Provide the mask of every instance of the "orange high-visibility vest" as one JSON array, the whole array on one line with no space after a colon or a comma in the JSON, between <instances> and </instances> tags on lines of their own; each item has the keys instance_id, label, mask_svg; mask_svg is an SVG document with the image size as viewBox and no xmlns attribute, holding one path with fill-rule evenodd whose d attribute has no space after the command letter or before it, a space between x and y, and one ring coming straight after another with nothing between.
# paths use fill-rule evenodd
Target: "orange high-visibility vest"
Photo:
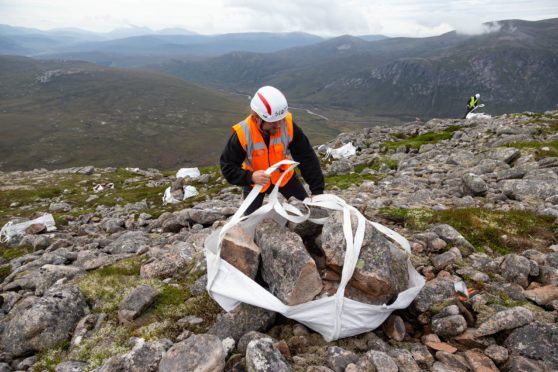
<instances>
[{"instance_id":1,"label":"orange high-visibility vest","mask_svg":"<svg viewBox=\"0 0 558 372\"><path fill-rule=\"evenodd\" d=\"M253 172L257 170L265 170L270 166L282 160L288 159L290 155L288 147L293 138L293 128L292 115L289 111L280 128L269 138L269 148L267 147L258 127L255 119L249 116L243 121L233 126L232 129L237 135L240 143L246 152L246 158L243 164L243 168ZM276 184L283 173L288 167L282 166L280 170L272 173L270 182L262 188L261 192L265 192L272 184ZM282 188L292 177L294 173L292 169L283 179L280 185Z\"/></svg>"}]
</instances>

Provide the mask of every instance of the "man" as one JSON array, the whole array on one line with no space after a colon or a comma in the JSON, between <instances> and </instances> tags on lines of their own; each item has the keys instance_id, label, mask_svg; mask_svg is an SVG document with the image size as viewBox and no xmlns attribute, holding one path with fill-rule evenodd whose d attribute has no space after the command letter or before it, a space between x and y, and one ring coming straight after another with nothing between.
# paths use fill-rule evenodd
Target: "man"
<instances>
[{"instance_id":1,"label":"man","mask_svg":"<svg viewBox=\"0 0 558 372\"><path fill-rule=\"evenodd\" d=\"M233 126L233 132L221 155L220 162L221 171L229 183L244 187L244 198L250 193L252 187L257 184L263 186L259 195L248 208L245 214L250 214L262 205L265 194L269 194L283 173L289 167L283 167L270 175L265 174L265 170L272 165L291 156L293 160L300 163L299 168L304 179L309 185L312 195L322 194L324 189L324 180L319 161L308 139L302 131L294 122L291 114L288 110L287 100L279 90L270 86L264 86L258 90L252 99L250 105L252 112L245 120ZM279 191L287 198L293 196L300 200L305 199L308 195L294 171L290 171L284 178L280 185Z\"/></svg>"},{"instance_id":2,"label":"man","mask_svg":"<svg viewBox=\"0 0 558 372\"><path fill-rule=\"evenodd\" d=\"M467 109L465 115L464 114L464 119L466 119L468 114L475 109L478 105L478 99L480 98L480 94L478 93L473 96L470 97L467 105Z\"/></svg>"}]
</instances>

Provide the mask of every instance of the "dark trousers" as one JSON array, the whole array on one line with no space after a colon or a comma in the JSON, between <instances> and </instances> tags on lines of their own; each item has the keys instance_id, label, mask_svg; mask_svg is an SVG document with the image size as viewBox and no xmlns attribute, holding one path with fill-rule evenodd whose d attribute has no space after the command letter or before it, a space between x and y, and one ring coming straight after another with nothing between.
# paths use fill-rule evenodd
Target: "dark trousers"
<instances>
[{"instance_id":1,"label":"dark trousers","mask_svg":"<svg viewBox=\"0 0 558 372\"><path fill-rule=\"evenodd\" d=\"M279 192L287 199L293 196L300 200L304 200L308 195L304 188L302 184L295 173L289 181L285 186L279 188ZM249 215L262 206L265 194L270 194L273 189L274 185L272 185L263 193L259 193L259 194L245 212L244 215ZM249 186L245 186L243 192L244 197L245 199L252 189L253 188Z\"/></svg>"}]
</instances>

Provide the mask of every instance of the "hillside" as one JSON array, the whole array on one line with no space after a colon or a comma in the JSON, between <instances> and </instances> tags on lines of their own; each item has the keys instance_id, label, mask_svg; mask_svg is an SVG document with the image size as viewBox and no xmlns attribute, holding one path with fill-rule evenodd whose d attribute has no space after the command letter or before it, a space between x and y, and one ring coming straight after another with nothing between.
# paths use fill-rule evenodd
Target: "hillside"
<instances>
[{"instance_id":1,"label":"hillside","mask_svg":"<svg viewBox=\"0 0 558 372\"><path fill-rule=\"evenodd\" d=\"M217 157L218 149L206 146L208 142L224 143L228 130L225 124L235 121L245 110L245 100L206 89L160 74L105 68L88 63L39 61L18 57L1 57L0 78L3 83L0 88L0 145L3 169L30 169L38 167L52 168L79 164L84 160L96 165L114 164L120 166L143 163L161 167L195 162Z\"/></svg>"},{"instance_id":2,"label":"hillside","mask_svg":"<svg viewBox=\"0 0 558 372\"><path fill-rule=\"evenodd\" d=\"M231 132L231 126L247 116L249 103L245 96L226 94L186 82L175 77L158 73L105 67L84 62L36 60L22 57L0 56L0 156L0 170L45 168L53 169L86 163L98 166L143 166L167 169L190 164L208 164L217 160ZM295 108L295 102L291 102L293 114L313 143L322 143L334 137L342 131L373 124L381 119L365 118L341 112L327 112L329 120Z\"/></svg>"},{"instance_id":3,"label":"hillside","mask_svg":"<svg viewBox=\"0 0 558 372\"><path fill-rule=\"evenodd\" d=\"M0 56L0 155L0 170L46 168L51 169L88 163L98 166L134 166L141 165L166 169L182 165L212 163L217 159L230 133L230 126L245 117L248 111L248 102L245 97L227 95L214 90L203 88L173 77L151 72L109 68L83 62L39 61L22 57ZM327 122L320 118L295 109L295 116L315 144L331 139L349 125Z\"/></svg>"},{"instance_id":4,"label":"hillside","mask_svg":"<svg viewBox=\"0 0 558 372\"><path fill-rule=\"evenodd\" d=\"M234 53L201 62L172 61L154 65L150 67L201 84L247 92L253 90L258 81L266 81L285 90L288 95L306 105L335 107L368 114L406 116L441 116L458 117L462 112L468 96L479 91L490 112L497 114L519 110L544 110L558 107L558 87L553 83L558 77L558 18L533 22L513 20L499 22L500 27L498 31L476 36L464 36L453 32L430 38L393 38L370 42L354 37L344 36L306 47L289 49L270 54Z\"/></svg>"},{"instance_id":5,"label":"hillside","mask_svg":"<svg viewBox=\"0 0 558 372\"><path fill-rule=\"evenodd\" d=\"M216 166L202 167L199 179L176 179L175 172L84 166L53 171L0 172L0 227L9 221L16 223L50 212L58 229L47 232L38 224L0 246L0 366L3 370L66 371L165 371L196 370L219 371L258 370L256 366L267 365L271 371L471 371L558 371L555 341L558 329L558 111L542 113L516 113L493 117L481 115L468 119L433 119L427 122L412 122L400 127L385 125L344 133L316 148L326 176L326 194L335 195L348 203L346 212L388 226L410 242L410 252L403 251L393 242L379 239L381 232L368 223L353 279L365 276L364 268L370 265L394 279L406 276L389 264L373 265L386 257L401 256L427 281L409 306L387 315L390 304L378 306L387 318L373 330L328 342L312 329L316 317L328 320L334 315L318 312L303 324L258 307L244 304L227 313L206 292L208 266L204 252L204 240L226 224L241 203L241 190L226 183ZM268 231L275 244L288 252L289 265L277 265L286 278L304 257L291 253L304 234L312 251L306 254L319 269L320 283L338 284L339 278L326 258L328 249L336 248L342 257L347 248L339 221L342 212L328 213L310 205L311 214L326 217L324 227L307 221ZM166 186L195 186L200 194L177 204L163 205L161 199ZM346 290L342 318L358 321L367 317L371 309L357 308ZM326 158L325 149L349 142L359 146L355 155L345 159ZM224 250L262 243L262 226L273 222L266 219L257 225L255 238L230 239ZM265 275L255 280L276 296L276 277L271 283ZM336 293L326 290L311 300L311 306ZM469 296L456 294L455 283L464 282ZM227 266L220 279L229 281L234 271ZM307 212L300 202L290 201L291 207ZM95 193L95 185L115 185ZM334 230L339 233L338 244L331 244ZM285 257L272 256L275 263Z\"/></svg>"}]
</instances>

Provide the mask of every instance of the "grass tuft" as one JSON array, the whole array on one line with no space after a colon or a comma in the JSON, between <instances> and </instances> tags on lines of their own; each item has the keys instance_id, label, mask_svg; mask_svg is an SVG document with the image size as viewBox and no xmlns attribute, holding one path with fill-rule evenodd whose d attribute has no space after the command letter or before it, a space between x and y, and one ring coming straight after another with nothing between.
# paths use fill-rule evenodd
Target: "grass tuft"
<instances>
[{"instance_id":1,"label":"grass tuft","mask_svg":"<svg viewBox=\"0 0 558 372\"><path fill-rule=\"evenodd\" d=\"M405 138L401 133L399 135L395 135L396 138L402 138L397 141L390 141L383 143L381 147L390 150L395 150L399 147L403 145L407 146L408 148L418 150L422 145L427 144L432 144L444 140L450 139L457 130L461 129L461 126L453 125L439 132L429 132L418 135Z\"/></svg>"},{"instance_id":2,"label":"grass tuft","mask_svg":"<svg viewBox=\"0 0 558 372\"><path fill-rule=\"evenodd\" d=\"M378 215L417 231L425 231L430 224L445 223L451 225L465 237L477 250L482 251L487 247L501 254L506 254L512 252L520 252L526 249L533 248L544 249L550 245L556 243L554 218L547 216L540 216L530 212L513 210L507 211L498 211L480 208L469 208L451 209L438 211L421 209L381 208Z\"/></svg>"}]
</instances>

